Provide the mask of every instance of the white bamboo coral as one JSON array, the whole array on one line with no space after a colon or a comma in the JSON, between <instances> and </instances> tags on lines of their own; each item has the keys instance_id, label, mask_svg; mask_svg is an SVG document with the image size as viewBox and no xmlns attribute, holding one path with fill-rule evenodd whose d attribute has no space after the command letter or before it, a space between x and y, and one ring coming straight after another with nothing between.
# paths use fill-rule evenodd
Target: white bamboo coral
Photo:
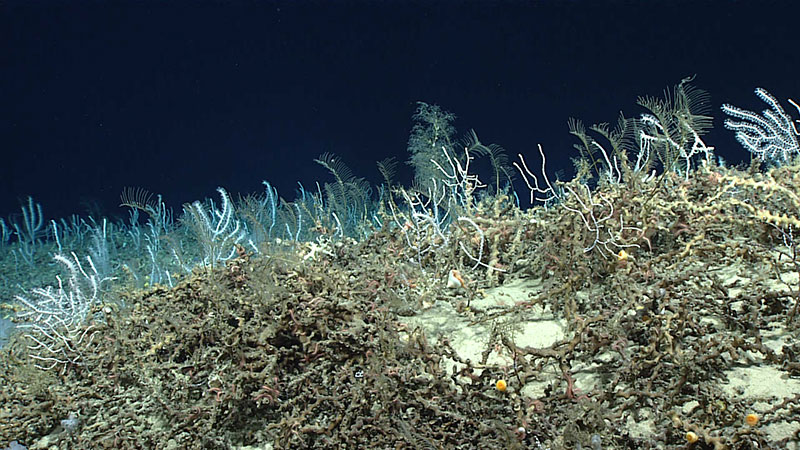
<instances>
[{"instance_id":1,"label":"white bamboo coral","mask_svg":"<svg viewBox=\"0 0 800 450\"><path fill-rule=\"evenodd\" d=\"M16 316L20 323L19 328L26 330L25 337L31 341L29 356L36 361L36 367L46 370L80 363L81 355L79 347L85 340L91 340L95 331L93 326L85 324L85 320L92 306L99 301L99 283L98 274L90 257L86 257L88 271L73 252L71 259L62 255L54 255L55 261L65 267L69 274L66 280L56 276L57 285L33 289L30 296L15 296L24 309Z\"/></svg>"},{"instance_id":2,"label":"white bamboo coral","mask_svg":"<svg viewBox=\"0 0 800 450\"><path fill-rule=\"evenodd\" d=\"M763 88L755 88L755 94L770 106L771 110L763 110L762 115L727 104L723 104L721 108L725 113L742 121L735 121L729 118L725 120L724 125L727 129L734 131L737 140L760 160L784 163L800 152L800 146L797 138L799 133L793 120L784 110L775 98ZM800 113L800 106L792 100L788 100Z\"/></svg>"}]
</instances>

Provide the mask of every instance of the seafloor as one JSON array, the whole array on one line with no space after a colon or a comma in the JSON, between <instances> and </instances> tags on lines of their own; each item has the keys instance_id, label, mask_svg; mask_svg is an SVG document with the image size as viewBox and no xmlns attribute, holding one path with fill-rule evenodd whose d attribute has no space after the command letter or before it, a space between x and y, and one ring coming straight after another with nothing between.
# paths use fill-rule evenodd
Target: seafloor
<instances>
[{"instance_id":1,"label":"seafloor","mask_svg":"<svg viewBox=\"0 0 800 450\"><path fill-rule=\"evenodd\" d=\"M705 449L800 448L800 351L798 306L800 262L793 234L800 215L800 175L796 165L766 171L711 167L699 169L686 180L671 173L639 183L603 185L585 198L578 187L559 204L522 211L500 194L471 207L470 223L454 220L446 240L428 242L427 253L399 229L379 230L363 241L330 238L310 244L274 243L258 258L243 253L223 266L184 277L174 288L120 289L118 303L98 306L90 322L94 338L81 341L81 365L45 371L33 367L24 337L16 335L2 351L0 378L0 447L16 440L30 448L92 449L273 448L487 449L491 448L604 449L694 448ZM446 285L451 269L459 271L463 280Z\"/></svg>"}]
</instances>

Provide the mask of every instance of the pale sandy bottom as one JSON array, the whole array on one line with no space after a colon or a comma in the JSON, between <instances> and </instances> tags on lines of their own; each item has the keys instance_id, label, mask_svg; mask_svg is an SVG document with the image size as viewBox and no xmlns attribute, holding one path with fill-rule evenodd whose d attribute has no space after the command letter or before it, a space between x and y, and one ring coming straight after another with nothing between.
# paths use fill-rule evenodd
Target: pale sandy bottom
<instances>
[{"instance_id":1,"label":"pale sandy bottom","mask_svg":"<svg viewBox=\"0 0 800 450\"><path fill-rule=\"evenodd\" d=\"M446 337L461 357L470 359L474 366L480 367L481 354L486 350L493 322L474 323L476 318L469 311L459 314L449 302L438 301L415 316L404 318L409 330L420 327L430 342L434 344L439 337ZM726 371L727 381L720 381L721 390L737 399L746 399L746 403L752 405L752 412L763 413L786 398L791 398L800 393L800 380L789 378L786 372L763 361L763 356L750 353L751 364ZM513 337L517 346L542 348L569 337L565 321L555 316L549 308L533 307L526 314L526 321L518 328ZM512 283L485 291L483 297L472 301L471 308L489 313L511 308L515 303L528 300L530 294L541 292L541 284L534 281ZM520 393L535 398L544 395L545 388L554 383L563 390L563 376L554 364L542 371L537 380L528 381ZM584 366L573 367L573 374L576 380L576 389L587 392L612 375L600 372L598 366ZM629 419L627 426L632 436L646 438L655 434L653 412L642 409L635 420ZM792 436L800 427L800 422L788 421L761 426L761 430L773 441ZM774 330L764 332L765 344L777 352L781 352L781 346L792 337L776 323ZM503 367L509 370L513 369L513 361L507 350L496 346L489 355L486 365ZM449 374L456 362L447 358L443 363ZM684 413L697 406L696 402L683 405ZM509 392L517 388L513 385L513 377L508 377ZM598 355L599 359L616 357L613 355ZM494 384L486 386L487 390L494 390ZM800 448L796 444L789 449Z\"/></svg>"}]
</instances>

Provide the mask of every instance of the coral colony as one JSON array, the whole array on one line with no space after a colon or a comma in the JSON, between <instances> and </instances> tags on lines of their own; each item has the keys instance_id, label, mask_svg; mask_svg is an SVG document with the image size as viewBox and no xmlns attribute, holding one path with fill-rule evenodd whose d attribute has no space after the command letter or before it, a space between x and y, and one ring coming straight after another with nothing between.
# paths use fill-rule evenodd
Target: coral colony
<instances>
[{"instance_id":1,"label":"coral colony","mask_svg":"<svg viewBox=\"0 0 800 450\"><path fill-rule=\"evenodd\" d=\"M120 199L128 220L75 216L44 222L41 206L30 197L14 217L0 220L5 293L0 446L8 448L461 448L616 449L676 448L719 449L798 448L800 431L800 316L800 260L794 235L800 224L800 149L795 121L764 88L754 92L769 108L759 113L724 104L725 126L754 157L748 167L727 167L704 139L713 122L707 94L685 79L660 98L640 97L641 116L586 127L580 120L569 120L569 130L576 139L575 176L563 181L548 172L545 147L511 159L501 146L482 143L474 130L458 141L451 114L435 105L419 103L408 146L414 181L409 187L394 180L396 160L377 163L384 182L377 187L356 176L338 156L327 153L314 160L330 173L329 180L300 188L290 202L265 180L263 192L235 197L220 186L213 198L185 204L182 211L169 210L161 197L140 188L125 188Z\"/></svg>"}]
</instances>

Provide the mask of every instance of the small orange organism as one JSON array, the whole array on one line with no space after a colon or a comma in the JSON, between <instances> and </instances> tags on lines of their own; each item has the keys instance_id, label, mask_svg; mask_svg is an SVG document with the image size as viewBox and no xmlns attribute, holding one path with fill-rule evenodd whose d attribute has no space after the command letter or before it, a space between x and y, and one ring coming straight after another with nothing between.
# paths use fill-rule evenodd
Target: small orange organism
<instances>
[{"instance_id":1,"label":"small orange organism","mask_svg":"<svg viewBox=\"0 0 800 450\"><path fill-rule=\"evenodd\" d=\"M501 392L505 392L507 388L507 384L505 380L504 380L501 379L496 382L496 389Z\"/></svg>"},{"instance_id":2,"label":"small orange organism","mask_svg":"<svg viewBox=\"0 0 800 450\"><path fill-rule=\"evenodd\" d=\"M462 288L466 288L466 283L461 275L458 270L453 269L448 273L447 288L452 289Z\"/></svg>"},{"instance_id":3,"label":"small orange organism","mask_svg":"<svg viewBox=\"0 0 800 450\"><path fill-rule=\"evenodd\" d=\"M695 443L699 440L699 436L695 433L691 431L690 431L686 433L685 438L687 442L691 444Z\"/></svg>"},{"instance_id":4,"label":"small orange organism","mask_svg":"<svg viewBox=\"0 0 800 450\"><path fill-rule=\"evenodd\" d=\"M758 415L754 413L750 413L745 416L745 420L746 424L750 426L754 426L758 424L759 419Z\"/></svg>"}]
</instances>

